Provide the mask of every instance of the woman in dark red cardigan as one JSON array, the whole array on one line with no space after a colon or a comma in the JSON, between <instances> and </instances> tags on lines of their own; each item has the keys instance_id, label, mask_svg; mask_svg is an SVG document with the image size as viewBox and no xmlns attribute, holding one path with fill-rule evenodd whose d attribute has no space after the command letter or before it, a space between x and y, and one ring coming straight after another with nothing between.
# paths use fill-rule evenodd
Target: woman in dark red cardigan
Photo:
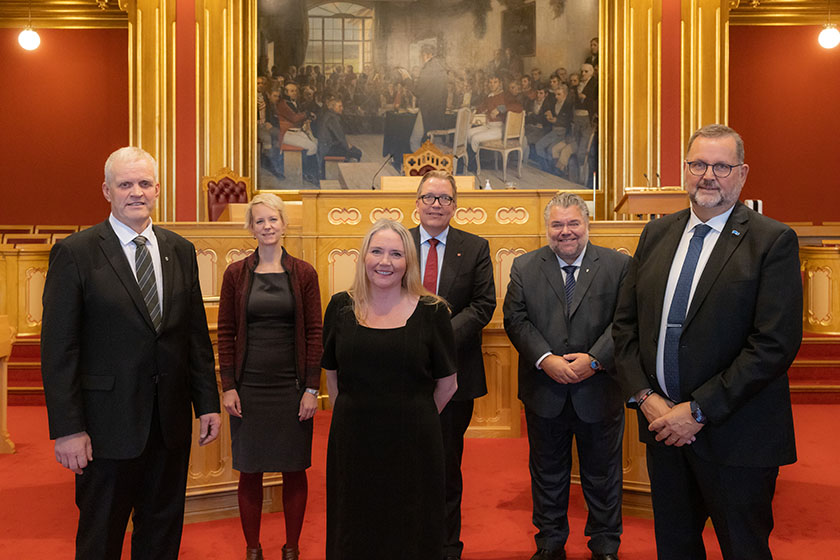
<instances>
[{"instance_id":1,"label":"woman in dark red cardigan","mask_svg":"<svg viewBox=\"0 0 840 560\"><path fill-rule=\"evenodd\" d=\"M282 200L273 194L259 194L252 199L246 213L246 225L258 242L258 250L252 255L229 266L225 272L221 291L218 325L218 347L224 406L230 416L234 468L240 471L238 494L241 521L247 545L246 560L263 560L259 537L263 490L263 472L282 472L286 543L283 548L283 560L298 559L298 545L307 499L306 469L311 465L312 421L317 406L322 348L322 321L320 295L317 274L311 265L288 254L281 243L287 222Z\"/></svg>"}]
</instances>

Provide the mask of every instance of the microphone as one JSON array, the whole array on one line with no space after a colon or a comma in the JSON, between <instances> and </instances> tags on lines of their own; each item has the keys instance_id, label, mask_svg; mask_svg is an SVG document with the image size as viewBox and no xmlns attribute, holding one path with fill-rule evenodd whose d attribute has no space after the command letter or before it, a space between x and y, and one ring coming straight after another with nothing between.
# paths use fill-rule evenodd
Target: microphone
<instances>
[{"instance_id":1,"label":"microphone","mask_svg":"<svg viewBox=\"0 0 840 560\"><path fill-rule=\"evenodd\" d=\"M651 187L651 184L647 174L645 173L643 173L644 178L646 179L647 185L649 187Z\"/></svg>"},{"instance_id":2,"label":"microphone","mask_svg":"<svg viewBox=\"0 0 840 560\"><path fill-rule=\"evenodd\" d=\"M371 183L370 190L375 190L375 179L384 168L387 164L393 160L393 154L389 154L386 159L377 171L372 178Z\"/></svg>"}]
</instances>

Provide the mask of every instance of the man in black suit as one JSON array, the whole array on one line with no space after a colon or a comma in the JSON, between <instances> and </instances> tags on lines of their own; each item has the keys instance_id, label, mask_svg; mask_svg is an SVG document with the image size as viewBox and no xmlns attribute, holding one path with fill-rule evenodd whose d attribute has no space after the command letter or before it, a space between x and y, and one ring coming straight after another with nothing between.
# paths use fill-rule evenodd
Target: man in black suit
<instances>
[{"instance_id":1,"label":"man in black suit","mask_svg":"<svg viewBox=\"0 0 840 560\"><path fill-rule=\"evenodd\" d=\"M504 327L519 356L519 398L524 402L529 439L534 523L539 531L535 537L537 549L531 560L565 560L564 546L569 534L567 511L572 461L571 446L574 435L580 462L581 485L589 511L585 531L594 560L616 560L622 529L621 513L623 405L619 387L609 372L614 368L611 325L620 286L628 268L629 256L589 243L589 213L585 202L578 195L560 192L547 204L544 215L548 245L514 259L504 306Z\"/></svg>"},{"instance_id":2,"label":"man in black suit","mask_svg":"<svg viewBox=\"0 0 840 560\"><path fill-rule=\"evenodd\" d=\"M614 331L617 365L625 393L638 406L640 440L647 444L647 460L653 503L657 549L659 559L706 559L702 533L706 520L711 517L725 559L770 560L769 535L773 527L772 502L779 465L794 463L796 456L787 370L799 349L802 332L802 290L797 236L789 227L750 210L737 200L749 172L740 135L724 125L709 125L691 135L684 165L684 180L692 207L649 223L643 231L615 314Z\"/></svg>"},{"instance_id":3,"label":"man in black suit","mask_svg":"<svg viewBox=\"0 0 840 560\"><path fill-rule=\"evenodd\" d=\"M199 284L194 245L172 232L152 225L150 216L160 190L154 158L140 148L123 148L111 154L106 163L103 193L112 206L108 220L58 242L52 249L43 298L41 361L51 438L55 440L55 456L62 465L76 473L76 503L80 511L76 542L76 559L119 559L129 514L133 510L132 559L177 559L181 539L192 426L191 405L200 421L199 444L213 442L220 430L219 399L214 370L214 360Z\"/></svg>"},{"instance_id":4,"label":"man in black suit","mask_svg":"<svg viewBox=\"0 0 840 560\"><path fill-rule=\"evenodd\" d=\"M457 350L458 390L440 414L444 444L446 479L446 511L444 556L448 559L460 558L464 544L460 540L461 517L460 508L463 487L461 469L465 433L472 418L474 399L487 394L482 348L482 330L489 322L497 305L489 246L485 239L449 226L457 206L457 194L454 177L445 171L431 171L424 176L418 188L416 204L421 224L410 230L415 240L420 256L421 276L427 289L443 297L449 303Z\"/></svg>"},{"instance_id":5,"label":"man in black suit","mask_svg":"<svg viewBox=\"0 0 840 560\"><path fill-rule=\"evenodd\" d=\"M348 143L346 138L341 116L343 112L343 102L338 98L334 97L327 100L327 109L321 115L313 126L313 131L318 141L318 152L320 157L331 156L339 156L344 157L346 161L360 161L362 157L362 152L359 148Z\"/></svg>"}]
</instances>

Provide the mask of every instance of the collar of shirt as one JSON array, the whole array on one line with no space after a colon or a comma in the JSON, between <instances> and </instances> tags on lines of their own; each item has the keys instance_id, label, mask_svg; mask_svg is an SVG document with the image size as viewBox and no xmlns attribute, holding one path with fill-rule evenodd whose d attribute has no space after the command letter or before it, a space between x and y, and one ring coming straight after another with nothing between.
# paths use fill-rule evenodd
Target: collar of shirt
<instances>
[{"instance_id":1,"label":"collar of shirt","mask_svg":"<svg viewBox=\"0 0 840 560\"><path fill-rule=\"evenodd\" d=\"M114 215L110 213L109 222L123 247L134 247L133 240L139 235L144 236L154 247L157 244L153 229L153 224L150 218L148 226L139 234L128 226L116 219Z\"/></svg>"},{"instance_id":2,"label":"collar of shirt","mask_svg":"<svg viewBox=\"0 0 840 560\"><path fill-rule=\"evenodd\" d=\"M588 242L587 244L577 258L571 265L576 267L575 272L575 277L577 280L577 274L579 271L588 246ZM561 258L555 254L562 272L562 267L570 265ZM565 277L566 273L563 270L563 277L565 282Z\"/></svg>"},{"instance_id":3,"label":"collar of shirt","mask_svg":"<svg viewBox=\"0 0 840 560\"><path fill-rule=\"evenodd\" d=\"M426 242L433 237L437 239L442 245L446 245L448 233L450 228L448 226L439 234L435 236L430 235L423 227L422 225L419 226L420 236L420 244L422 245Z\"/></svg>"},{"instance_id":4,"label":"collar of shirt","mask_svg":"<svg viewBox=\"0 0 840 560\"><path fill-rule=\"evenodd\" d=\"M706 222L704 222L697 216L692 207L690 210L690 216L685 231L686 232L692 231L693 235L693 228L697 225L704 223L712 228L716 232L720 234L728 219L734 209L734 205L725 212L712 218Z\"/></svg>"}]
</instances>

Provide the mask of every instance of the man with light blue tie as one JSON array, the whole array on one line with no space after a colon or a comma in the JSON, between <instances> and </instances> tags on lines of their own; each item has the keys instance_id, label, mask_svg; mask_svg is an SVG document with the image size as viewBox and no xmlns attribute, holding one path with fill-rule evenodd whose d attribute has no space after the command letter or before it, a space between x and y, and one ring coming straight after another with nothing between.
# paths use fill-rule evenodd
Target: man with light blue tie
<instances>
[{"instance_id":1,"label":"man with light blue tie","mask_svg":"<svg viewBox=\"0 0 840 560\"><path fill-rule=\"evenodd\" d=\"M487 394L482 347L482 330L490 321L496 306L496 298L491 257L487 240L449 225L457 209L457 191L454 178L449 172L436 170L427 173L418 185L416 205L421 226L410 229L420 256L420 274L426 289L444 298L449 305L457 352L457 391L440 414L444 449L446 497L444 548L444 559L455 560L461 557L464 544L460 539L462 483L461 464L464 446L464 436L472 417L474 399Z\"/></svg>"},{"instance_id":2,"label":"man with light blue tie","mask_svg":"<svg viewBox=\"0 0 840 560\"><path fill-rule=\"evenodd\" d=\"M585 530L593 560L617 560L622 530L621 503L624 408L619 386L611 372L614 366L611 327L620 285L631 261L627 255L589 243L589 212L586 204L577 194L559 193L548 203L544 215L548 245L514 259L504 306L504 327L519 356L519 397L525 406L530 451L529 458L533 504L533 522L538 530L535 539L537 550L530 560L564 560L569 527L567 514L572 460L571 443L574 437L580 462L581 487L589 510Z\"/></svg>"},{"instance_id":3,"label":"man with light blue tie","mask_svg":"<svg viewBox=\"0 0 840 560\"><path fill-rule=\"evenodd\" d=\"M625 394L638 410L640 440L647 444L647 463L651 485L658 559L705 560L702 532L707 519L712 519L724 559L770 560L769 536L773 526L772 501L779 466L796 460L787 370L799 349L802 332L802 292L797 237L791 228L746 208L738 199L749 170L741 137L729 127L711 124L696 131L690 138L684 165L684 180L691 208L649 223L642 233L622 291L613 326L617 367Z\"/></svg>"}]
</instances>

